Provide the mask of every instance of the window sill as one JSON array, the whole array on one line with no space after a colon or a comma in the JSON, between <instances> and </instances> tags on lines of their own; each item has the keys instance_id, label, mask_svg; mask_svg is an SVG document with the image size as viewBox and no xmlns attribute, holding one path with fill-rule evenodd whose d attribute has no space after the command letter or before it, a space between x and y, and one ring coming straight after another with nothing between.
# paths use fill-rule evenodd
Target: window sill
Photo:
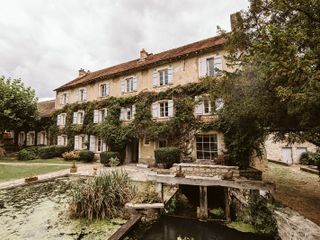
<instances>
[{"instance_id":1,"label":"window sill","mask_svg":"<svg viewBox=\"0 0 320 240\"><path fill-rule=\"evenodd\" d=\"M165 85L153 86L154 89L166 88L170 88L168 87L175 85L172 83Z\"/></svg>"}]
</instances>

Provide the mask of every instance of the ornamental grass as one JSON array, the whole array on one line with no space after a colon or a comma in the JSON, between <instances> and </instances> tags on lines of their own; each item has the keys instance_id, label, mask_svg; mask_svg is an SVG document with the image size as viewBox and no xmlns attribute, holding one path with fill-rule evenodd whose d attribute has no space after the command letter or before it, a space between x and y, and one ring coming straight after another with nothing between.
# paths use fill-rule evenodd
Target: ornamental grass
<instances>
[{"instance_id":1,"label":"ornamental grass","mask_svg":"<svg viewBox=\"0 0 320 240\"><path fill-rule=\"evenodd\" d=\"M124 206L127 202L131 201L134 196L134 189L130 183L127 173L120 171L111 171L95 177L88 179L84 182L78 182L72 187L71 194L71 199L69 203L69 209L71 217L78 218L84 218L90 221L95 220L108 219L118 217L126 217L126 212Z\"/></svg>"}]
</instances>

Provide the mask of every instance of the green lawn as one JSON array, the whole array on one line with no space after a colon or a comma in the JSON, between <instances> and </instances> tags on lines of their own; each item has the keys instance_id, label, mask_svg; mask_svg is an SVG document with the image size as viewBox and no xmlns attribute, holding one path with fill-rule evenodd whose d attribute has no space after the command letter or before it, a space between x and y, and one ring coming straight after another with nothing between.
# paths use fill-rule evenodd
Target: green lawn
<instances>
[{"instance_id":1,"label":"green lawn","mask_svg":"<svg viewBox=\"0 0 320 240\"><path fill-rule=\"evenodd\" d=\"M57 171L64 169L68 169L70 167L68 166L54 166L42 165L44 166L38 165L29 165L31 166L25 165L7 165L4 164L0 165L0 182L2 182L10 180L22 178L33 175L38 175L47 173Z\"/></svg>"},{"instance_id":2,"label":"green lawn","mask_svg":"<svg viewBox=\"0 0 320 240\"><path fill-rule=\"evenodd\" d=\"M0 163L34 163L45 163L62 164L72 164L72 161L66 161L62 158L43 159L37 159L25 161L17 160L17 158L15 157L2 157L4 158L0 158Z\"/></svg>"}]
</instances>

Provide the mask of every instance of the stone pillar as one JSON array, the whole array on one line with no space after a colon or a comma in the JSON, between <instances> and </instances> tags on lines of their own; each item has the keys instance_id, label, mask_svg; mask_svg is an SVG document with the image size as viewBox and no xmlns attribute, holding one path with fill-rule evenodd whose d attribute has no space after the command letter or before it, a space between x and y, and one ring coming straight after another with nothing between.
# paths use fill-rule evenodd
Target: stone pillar
<instances>
[{"instance_id":1,"label":"stone pillar","mask_svg":"<svg viewBox=\"0 0 320 240\"><path fill-rule=\"evenodd\" d=\"M208 209L207 192L207 187L205 186L200 186L200 206L199 213L198 217L201 219L205 219L204 220L208 218Z\"/></svg>"},{"instance_id":2,"label":"stone pillar","mask_svg":"<svg viewBox=\"0 0 320 240\"><path fill-rule=\"evenodd\" d=\"M162 202L164 202L164 197L163 188L163 184L161 183L156 183L155 185L155 189L159 196Z\"/></svg>"},{"instance_id":3,"label":"stone pillar","mask_svg":"<svg viewBox=\"0 0 320 240\"><path fill-rule=\"evenodd\" d=\"M225 216L227 221L231 221L230 206L229 188L226 187L224 191L225 191Z\"/></svg>"}]
</instances>

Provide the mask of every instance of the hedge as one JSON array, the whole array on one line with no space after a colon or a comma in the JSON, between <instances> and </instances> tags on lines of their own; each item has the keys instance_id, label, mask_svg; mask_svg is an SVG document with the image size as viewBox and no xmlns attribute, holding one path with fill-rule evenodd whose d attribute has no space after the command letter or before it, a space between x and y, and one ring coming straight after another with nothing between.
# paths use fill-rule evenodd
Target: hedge
<instances>
[{"instance_id":1,"label":"hedge","mask_svg":"<svg viewBox=\"0 0 320 240\"><path fill-rule=\"evenodd\" d=\"M23 161L36 159L38 156L33 149L30 149L27 148L23 149L19 151L17 156L18 158L18 160L23 160Z\"/></svg>"},{"instance_id":2,"label":"hedge","mask_svg":"<svg viewBox=\"0 0 320 240\"><path fill-rule=\"evenodd\" d=\"M305 165L316 165L320 164L320 153L316 153L306 152L304 153L302 153L300 157L300 164Z\"/></svg>"},{"instance_id":3,"label":"hedge","mask_svg":"<svg viewBox=\"0 0 320 240\"><path fill-rule=\"evenodd\" d=\"M105 165L109 165L109 162L111 158L116 158L120 159L120 155L119 152L115 152L107 151L105 152L101 152L100 155L100 162Z\"/></svg>"},{"instance_id":4,"label":"hedge","mask_svg":"<svg viewBox=\"0 0 320 240\"><path fill-rule=\"evenodd\" d=\"M157 164L166 164L170 165L177 162L180 162L180 153L181 153L179 149L175 147L165 147L163 148L159 148L155 150L155 159Z\"/></svg>"},{"instance_id":5,"label":"hedge","mask_svg":"<svg viewBox=\"0 0 320 240\"><path fill-rule=\"evenodd\" d=\"M92 151L86 150L82 150L81 152L80 150L79 156L79 160L82 160L86 162L92 162L94 159L94 153Z\"/></svg>"},{"instance_id":6,"label":"hedge","mask_svg":"<svg viewBox=\"0 0 320 240\"><path fill-rule=\"evenodd\" d=\"M54 158L55 157L62 157L62 155L64 152L68 152L69 148L64 146L53 145L51 146L40 147L39 150L39 158L46 159Z\"/></svg>"}]
</instances>

